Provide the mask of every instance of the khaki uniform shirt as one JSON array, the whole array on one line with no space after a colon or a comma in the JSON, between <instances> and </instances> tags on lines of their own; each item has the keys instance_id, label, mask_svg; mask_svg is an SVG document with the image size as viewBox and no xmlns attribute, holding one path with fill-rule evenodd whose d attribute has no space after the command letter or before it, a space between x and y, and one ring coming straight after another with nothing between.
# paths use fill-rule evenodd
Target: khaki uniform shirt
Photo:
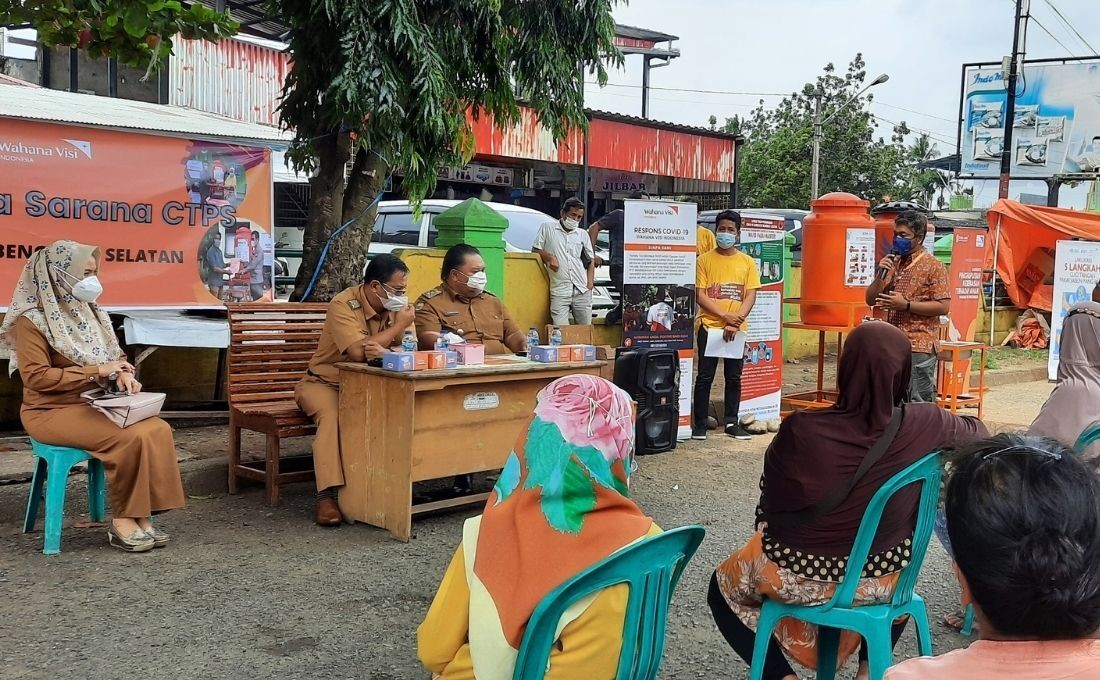
<instances>
[{"instance_id":1,"label":"khaki uniform shirt","mask_svg":"<svg viewBox=\"0 0 1100 680\"><path fill-rule=\"evenodd\" d=\"M310 361L308 379L312 378L335 386L339 385L339 370L335 367L336 362L349 361L346 350L354 344L393 326L396 316L390 312L376 313L362 294L362 286L356 285L343 290L332 299L327 310L325 323L317 349Z\"/></svg>"},{"instance_id":2,"label":"khaki uniform shirt","mask_svg":"<svg viewBox=\"0 0 1100 680\"><path fill-rule=\"evenodd\" d=\"M423 293L415 303L415 324L418 335L433 332L441 332L444 327L463 337L469 342L485 344L486 354L501 354L512 353L505 343L507 338L520 331L500 299L488 292L471 299L456 295L443 285Z\"/></svg>"}]
</instances>

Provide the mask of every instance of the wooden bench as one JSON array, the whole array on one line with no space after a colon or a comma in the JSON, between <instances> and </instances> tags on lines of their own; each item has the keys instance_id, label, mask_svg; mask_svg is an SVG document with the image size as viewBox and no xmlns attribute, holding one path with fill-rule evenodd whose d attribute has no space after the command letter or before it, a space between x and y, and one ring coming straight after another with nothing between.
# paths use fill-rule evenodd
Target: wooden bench
<instances>
[{"instance_id":1,"label":"wooden bench","mask_svg":"<svg viewBox=\"0 0 1100 680\"><path fill-rule=\"evenodd\" d=\"M230 336L227 377L227 391L230 409L230 438L228 456L228 486L230 494L238 492L238 480L244 478L265 484L267 504L278 504L280 484L312 480L314 475L311 455L280 458L280 442L282 438L313 435L315 431L314 423L295 403L294 388L306 373L310 359L318 346L328 306L323 303L241 303L227 305ZM241 463L241 429L264 433L266 437L265 460Z\"/></svg>"}]
</instances>

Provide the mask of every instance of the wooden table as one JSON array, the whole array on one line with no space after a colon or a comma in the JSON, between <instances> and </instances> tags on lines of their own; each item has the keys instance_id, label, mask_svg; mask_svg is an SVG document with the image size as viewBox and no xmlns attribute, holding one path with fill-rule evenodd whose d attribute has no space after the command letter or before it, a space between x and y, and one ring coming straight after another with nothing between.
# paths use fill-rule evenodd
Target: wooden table
<instances>
[{"instance_id":1,"label":"wooden table","mask_svg":"<svg viewBox=\"0 0 1100 680\"><path fill-rule=\"evenodd\" d=\"M536 393L556 378L576 374L599 375L604 362L537 363L490 359L486 365L444 370L393 372L356 363L340 363L340 438L345 484L339 495L339 505L346 518L387 529L399 540L409 541L413 514L485 501L489 494L477 494L413 506L412 483L501 468L521 431L533 413Z\"/></svg>"}]
</instances>

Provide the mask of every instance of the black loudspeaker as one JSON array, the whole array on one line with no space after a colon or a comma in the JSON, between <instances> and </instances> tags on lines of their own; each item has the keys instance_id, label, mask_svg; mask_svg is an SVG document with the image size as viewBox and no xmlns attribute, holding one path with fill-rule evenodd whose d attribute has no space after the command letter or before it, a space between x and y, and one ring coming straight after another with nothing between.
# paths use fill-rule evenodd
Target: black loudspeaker
<instances>
[{"instance_id":1,"label":"black loudspeaker","mask_svg":"<svg viewBox=\"0 0 1100 680\"><path fill-rule=\"evenodd\" d=\"M680 374L678 353L671 349L631 348L618 348L614 373L614 383L628 393L637 404L636 437L635 443L636 453L640 455L667 451L676 448L679 416L679 388Z\"/></svg>"}]
</instances>

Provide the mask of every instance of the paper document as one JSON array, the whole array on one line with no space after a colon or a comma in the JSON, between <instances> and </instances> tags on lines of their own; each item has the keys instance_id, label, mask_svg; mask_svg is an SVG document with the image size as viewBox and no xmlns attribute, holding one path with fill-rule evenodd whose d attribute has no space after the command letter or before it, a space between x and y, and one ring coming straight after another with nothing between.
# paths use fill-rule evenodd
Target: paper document
<instances>
[{"instance_id":1,"label":"paper document","mask_svg":"<svg viewBox=\"0 0 1100 680\"><path fill-rule=\"evenodd\" d=\"M730 341L724 341L724 329L708 329L706 345L704 356L721 358L740 359L744 357L744 353L747 335L744 331L738 331Z\"/></svg>"}]
</instances>

